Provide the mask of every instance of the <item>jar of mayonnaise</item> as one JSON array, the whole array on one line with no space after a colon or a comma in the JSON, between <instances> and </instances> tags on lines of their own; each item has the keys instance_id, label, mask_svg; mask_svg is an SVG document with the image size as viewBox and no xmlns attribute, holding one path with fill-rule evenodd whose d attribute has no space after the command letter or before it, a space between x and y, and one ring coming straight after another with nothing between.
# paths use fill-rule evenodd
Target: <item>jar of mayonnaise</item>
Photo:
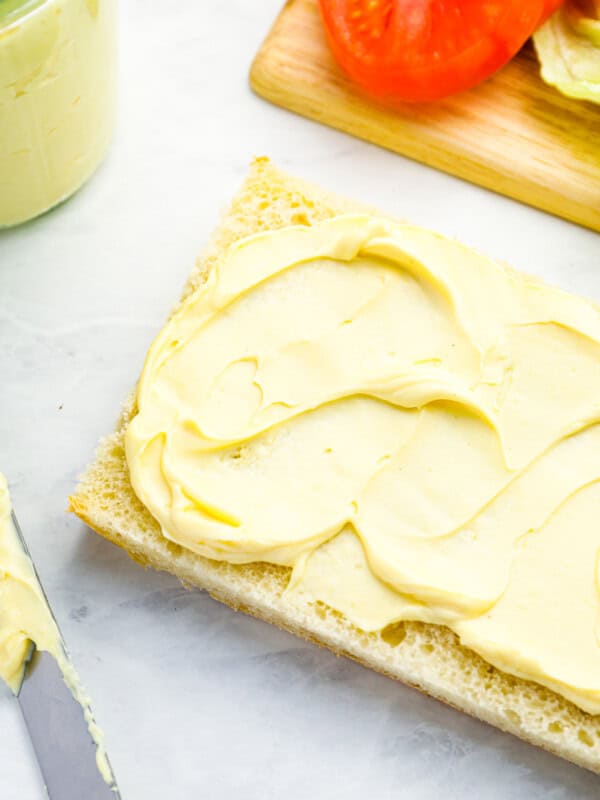
<instances>
[{"instance_id":1,"label":"jar of mayonnaise","mask_svg":"<svg viewBox=\"0 0 600 800\"><path fill-rule=\"evenodd\" d=\"M0 227L18 224L39 215L75 192L95 170L107 148L114 123L116 70L116 0L0 0Z\"/></svg>"}]
</instances>

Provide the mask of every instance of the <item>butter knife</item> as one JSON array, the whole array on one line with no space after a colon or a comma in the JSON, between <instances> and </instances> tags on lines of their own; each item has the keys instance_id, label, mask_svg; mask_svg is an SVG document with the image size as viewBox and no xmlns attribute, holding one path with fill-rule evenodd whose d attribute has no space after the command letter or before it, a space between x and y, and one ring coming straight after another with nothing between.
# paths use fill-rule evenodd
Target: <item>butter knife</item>
<instances>
[{"instance_id":1,"label":"butter knife","mask_svg":"<svg viewBox=\"0 0 600 800\"><path fill-rule=\"evenodd\" d=\"M120 795L108 760L102 751L103 777L97 764L98 747L90 732L90 725L95 725L87 700L84 708L75 698L65 682L63 675L56 661L50 654L37 650L32 643L18 696L18 701L31 739L50 800L120 800ZM29 551L13 511L12 521L25 553L31 559ZM63 642L63 647L67 660L68 656Z\"/></svg>"}]
</instances>

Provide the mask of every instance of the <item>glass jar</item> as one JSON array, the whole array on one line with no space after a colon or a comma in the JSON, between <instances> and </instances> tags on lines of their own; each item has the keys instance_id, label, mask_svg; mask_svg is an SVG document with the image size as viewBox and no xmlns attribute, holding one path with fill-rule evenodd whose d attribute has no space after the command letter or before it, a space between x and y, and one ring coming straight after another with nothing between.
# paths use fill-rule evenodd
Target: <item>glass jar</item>
<instances>
[{"instance_id":1,"label":"glass jar","mask_svg":"<svg viewBox=\"0 0 600 800\"><path fill-rule=\"evenodd\" d=\"M75 192L95 170L107 149L114 123L116 92L116 0L0 0L0 227L18 224L39 215Z\"/></svg>"}]
</instances>

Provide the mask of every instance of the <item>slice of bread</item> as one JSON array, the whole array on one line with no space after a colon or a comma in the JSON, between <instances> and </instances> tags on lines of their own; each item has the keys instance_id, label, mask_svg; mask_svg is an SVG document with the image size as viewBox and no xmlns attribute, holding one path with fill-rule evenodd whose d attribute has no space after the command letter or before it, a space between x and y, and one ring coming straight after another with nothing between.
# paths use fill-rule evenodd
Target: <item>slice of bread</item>
<instances>
[{"instance_id":1,"label":"slice of bread","mask_svg":"<svg viewBox=\"0 0 600 800\"><path fill-rule=\"evenodd\" d=\"M70 510L100 534L123 548L139 563L173 573L186 585L205 589L218 600L277 625L412 686L459 709L600 774L600 716L589 715L550 690L503 673L460 644L456 636L444 627L411 622L393 625L379 633L366 633L353 626L340 614L321 604L297 606L283 596L290 570L262 563L240 566L205 559L170 542L162 536L158 525L132 491L124 449L124 432L136 409L133 394L125 405L115 432L101 441L93 464L87 469L70 501ZM196 288L226 255L228 247L237 240L258 231L278 228L291 224L309 225L343 212L365 210L363 206L342 199L280 173L265 159L258 160L221 222L208 249L198 261L184 289L183 298Z\"/></svg>"}]
</instances>

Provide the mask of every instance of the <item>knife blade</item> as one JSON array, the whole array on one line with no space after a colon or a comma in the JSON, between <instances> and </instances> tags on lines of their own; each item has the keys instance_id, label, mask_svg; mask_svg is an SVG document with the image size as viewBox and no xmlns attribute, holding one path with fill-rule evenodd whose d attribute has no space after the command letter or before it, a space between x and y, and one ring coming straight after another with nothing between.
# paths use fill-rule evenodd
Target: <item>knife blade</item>
<instances>
[{"instance_id":1,"label":"knife blade","mask_svg":"<svg viewBox=\"0 0 600 800\"><path fill-rule=\"evenodd\" d=\"M71 693L54 658L48 653L35 650L28 665L18 697L21 710L31 739L50 800L114 800L120 796L112 777L112 787L103 778L96 763L97 747L89 732L82 708Z\"/></svg>"},{"instance_id":2,"label":"knife blade","mask_svg":"<svg viewBox=\"0 0 600 800\"><path fill-rule=\"evenodd\" d=\"M17 698L31 739L50 800L120 800L120 795L108 760L102 752L107 780L102 776L97 762L98 746L90 731L91 711L86 700L87 717L83 706L75 697L65 681L63 673L54 657L48 653L37 650L32 643L21 686ZM13 511L12 521L21 543L35 570L28 548ZM51 615L51 610L36 571L36 576ZM67 652L61 637L61 641L66 659L70 663Z\"/></svg>"}]
</instances>

